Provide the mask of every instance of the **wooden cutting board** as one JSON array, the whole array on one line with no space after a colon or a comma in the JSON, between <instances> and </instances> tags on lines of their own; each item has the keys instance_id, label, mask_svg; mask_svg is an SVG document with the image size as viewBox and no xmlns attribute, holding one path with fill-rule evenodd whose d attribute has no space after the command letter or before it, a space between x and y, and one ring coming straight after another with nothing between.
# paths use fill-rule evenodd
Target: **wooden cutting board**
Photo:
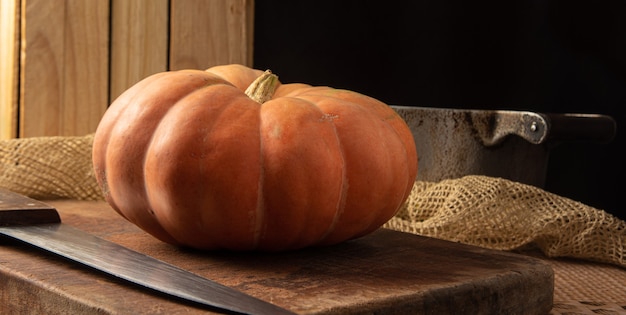
<instances>
[{"instance_id":1,"label":"wooden cutting board","mask_svg":"<svg viewBox=\"0 0 626 315\"><path fill-rule=\"evenodd\" d=\"M64 223L181 267L257 297L302 314L547 314L552 306L554 275L550 266L538 259L505 252L490 250L383 229L365 237L334 246L279 253L201 252L177 248L158 241L124 220L105 203L63 200L46 202L57 208ZM205 314L210 312L199 306L176 300L107 276L99 272L7 238L0 238L0 313L25 314Z\"/></svg>"}]
</instances>

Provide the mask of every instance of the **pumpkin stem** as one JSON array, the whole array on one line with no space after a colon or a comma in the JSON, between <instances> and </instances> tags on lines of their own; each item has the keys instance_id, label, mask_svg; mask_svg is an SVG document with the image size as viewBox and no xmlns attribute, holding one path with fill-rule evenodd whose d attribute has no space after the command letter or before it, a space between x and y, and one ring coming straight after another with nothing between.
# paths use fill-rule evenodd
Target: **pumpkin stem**
<instances>
[{"instance_id":1,"label":"pumpkin stem","mask_svg":"<svg viewBox=\"0 0 626 315\"><path fill-rule=\"evenodd\" d=\"M270 70L266 70L265 72L249 85L245 92L246 95L253 100L261 104L271 99L275 91L278 87L279 83L277 75L273 74Z\"/></svg>"}]
</instances>

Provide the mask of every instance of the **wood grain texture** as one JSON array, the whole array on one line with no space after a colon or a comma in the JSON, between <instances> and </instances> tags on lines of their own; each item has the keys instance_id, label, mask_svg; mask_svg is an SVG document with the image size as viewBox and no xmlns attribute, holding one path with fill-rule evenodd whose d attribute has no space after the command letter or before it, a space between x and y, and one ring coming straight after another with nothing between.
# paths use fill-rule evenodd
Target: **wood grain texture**
<instances>
[{"instance_id":1,"label":"wood grain texture","mask_svg":"<svg viewBox=\"0 0 626 315\"><path fill-rule=\"evenodd\" d=\"M103 114L110 102L135 83L156 72L186 68L204 69L218 64L237 63L252 66L253 22L254 0L248 0L132 0L57 0L9 0L1 2L1 13L2 46L0 60L2 79L0 86L0 139L43 136L76 136L94 132Z\"/></svg>"},{"instance_id":2,"label":"wood grain texture","mask_svg":"<svg viewBox=\"0 0 626 315\"><path fill-rule=\"evenodd\" d=\"M17 110L18 106L19 58L19 21L20 0L4 0L0 2L0 104L0 140L15 138L17 134L18 114Z\"/></svg>"},{"instance_id":3,"label":"wood grain texture","mask_svg":"<svg viewBox=\"0 0 626 315\"><path fill-rule=\"evenodd\" d=\"M47 202L57 208L64 223L183 268L249 294L302 314L547 314L552 306L554 275L548 264L535 258L480 248L382 229L366 237L334 246L279 253L202 252L177 248L158 241L123 219L105 203L59 200ZM46 313L62 313L70 311L85 311L102 314L206 314L206 310L107 277L102 274L5 238L0 238L0 304L15 313L26 314L31 310Z\"/></svg>"},{"instance_id":4,"label":"wood grain texture","mask_svg":"<svg viewBox=\"0 0 626 315\"><path fill-rule=\"evenodd\" d=\"M182 1L172 1L171 8L170 70L187 69L205 69L216 65L236 63L252 66L253 15L254 9L254 2L250 0L224 0L216 1L194 0L186 0Z\"/></svg>"},{"instance_id":5,"label":"wood grain texture","mask_svg":"<svg viewBox=\"0 0 626 315\"><path fill-rule=\"evenodd\" d=\"M111 29L111 81L110 100L112 101L131 86L149 75L167 70L168 61L169 23L169 0L112 0Z\"/></svg>"},{"instance_id":6,"label":"wood grain texture","mask_svg":"<svg viewBox=\"0 0 626 315\"><path fill-rule=\"evenodd\" d=\"M37 0L24 0L21 18L22 22L20 105L20 137L64 135L81 135L94 131L108 103L108 86L109 0L61 0L57 1Z\"/></svg>"}]
</instances>

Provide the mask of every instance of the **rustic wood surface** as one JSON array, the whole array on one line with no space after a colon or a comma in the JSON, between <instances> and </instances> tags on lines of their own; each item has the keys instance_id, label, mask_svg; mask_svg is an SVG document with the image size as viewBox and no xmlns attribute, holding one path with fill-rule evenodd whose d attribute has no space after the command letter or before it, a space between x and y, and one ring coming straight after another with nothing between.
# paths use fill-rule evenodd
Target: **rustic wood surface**
<instances>
[{"instance_id":1,"label":"rustic wood surface","mask_svg":"<svg viewBox=\"0 0 626 315\"><path fill-rule=\"evenodd\" d=\"M170 70L191 69L205 69L216 65L236 63L252 66L254 0L227 0L215 1L195 0L171 1L170 26L169 66Z\"/></svg>"},{"instance_id":2,"label":"rustic wood surface","mask_svg":"<svg viewBox=\"0 0 626 315\"><path fill-rule=\"evenodd\" d=\"M17 134L18 113L17 111L18 99L19 65L19 20L20 0L5 0L0 2L0 43L0 140L15 138Z\"/></svg>"},{"instance_id":3,"label":"rustic wood surface","mask_svg":"<svg viewBox=\"0 0 626 315\"><path fill-rule=\"evenodd\" d=\"M52 135L82 135L94 131L108 103L109 15L109 0L84 1L80 0L62 0L58 1L38 0L23 0L21 19L23 27L21 51L20 86L20 137Z\"/></svg>"},{"instance_id":4,"label":"rustic wood surface","mask_svg":"<svg viewBox=\"0 0 626 315\"><path fill-rule=\"evenodd\" d=\"M203 69L222 64L237 63L252 66L254 0L248 0L135 0L131 1L119 0L2 0L0 6L0 30L3 34L0 42L0 139L46 136L80 136L94 132L104 112L112 100L135 83L153 73L186 68Z\"/></svg>"},{"instance_id":5,"label":"rustic wood surface","mask_svg":"<svg viewBox=\"0 0 626 315\"><path fill-rule=\"evenodd\" d=\"M111 74L110 101L114 100L127 89L147 76L168 70L169 10L169 1L165 0L111 0Z\"/></svg>"},{"instance_id":6,"label":"rustic wood surface","mask_svg":"<svg viewBox=\"0 0 626 315\"><path fill-rule=\"evenodd\" d=\"M106 203L98 202L60 200L47 202L57 208L64 223L173 264L301 314L361 314L366 313L389 314L547 314L552 306L554 275L549 265L536 258L480 248L382 229L368 236L331 247L309 249L284 253L255 253L201 252L173 247L156 240L120 217ZM16 314L75 314L82 313L105 314L198 314L208 312L197 306L172 299L109 277L101 273L6 238L0 238L0 304L4 307L1 312Z\"/></svg>"}]
</instances>

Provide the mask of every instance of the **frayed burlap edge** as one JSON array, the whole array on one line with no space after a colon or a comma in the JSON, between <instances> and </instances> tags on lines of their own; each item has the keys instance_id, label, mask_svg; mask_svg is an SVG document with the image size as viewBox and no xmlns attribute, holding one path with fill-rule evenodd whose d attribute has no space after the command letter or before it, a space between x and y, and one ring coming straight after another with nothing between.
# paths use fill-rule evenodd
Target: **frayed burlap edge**
<instances>
[{"instance_id":1,"label":"frayed burlap edge","mask_svg":"<svg viewBox=\"0 0 626 315\"><path fill-rule=\"evenodd\" d=\"M386 224L387 228L493 249L510 250L536 245L547 257L571 257L614 264L626 267L624 252L626 245L626 223L604 211L586 205L545 191L536 187L519 183L504 179L473 175L456 179L444 180L438 183L416 182L408 200L399 213Z\"/></svg>"}]
</instances>

